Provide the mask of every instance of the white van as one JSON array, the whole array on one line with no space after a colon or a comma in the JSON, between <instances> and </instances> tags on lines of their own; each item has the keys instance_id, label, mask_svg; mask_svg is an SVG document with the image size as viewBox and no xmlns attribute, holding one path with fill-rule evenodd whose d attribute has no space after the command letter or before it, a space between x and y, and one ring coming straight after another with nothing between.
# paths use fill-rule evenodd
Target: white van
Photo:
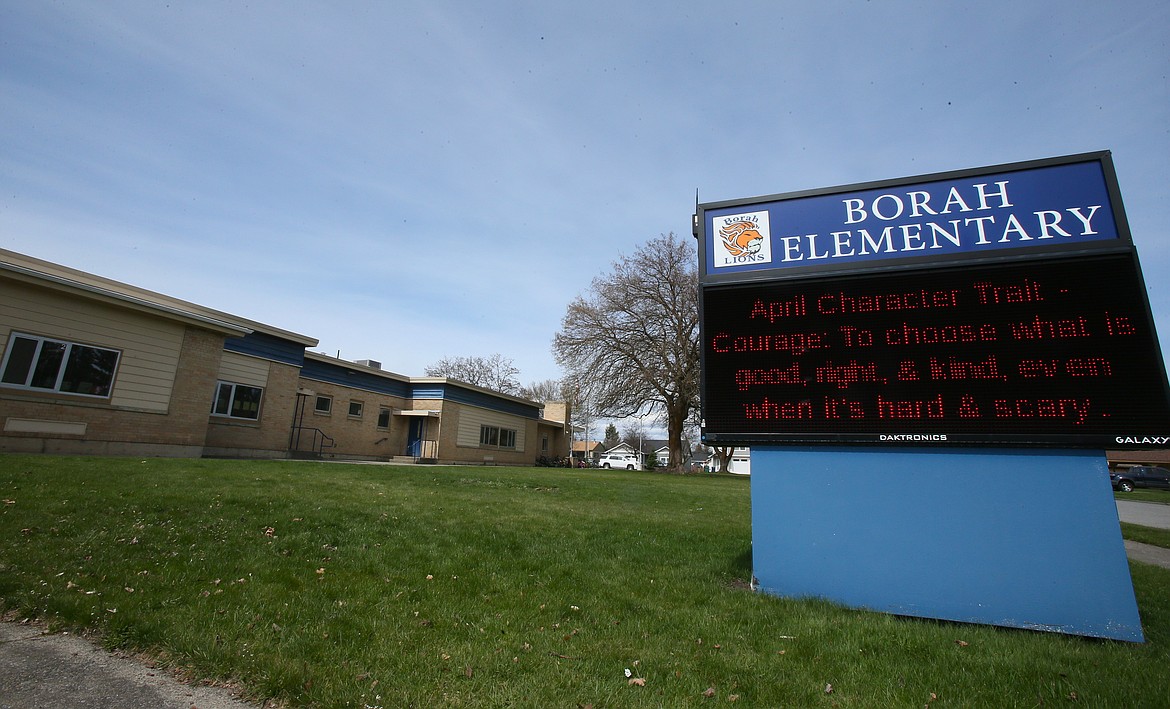
<instances>
[{"instance_id":1,"label":"white van","mask_svg":"<svg viewBox=\"0 0 1170 709\"><path fill-rule=\"evenodd\" d=\"M614 468L632 470L642 470L637 456L633 454L615 453L609 453L601 456L598 462L599 467L607 469Z\"/></svg>"}]
</instances>

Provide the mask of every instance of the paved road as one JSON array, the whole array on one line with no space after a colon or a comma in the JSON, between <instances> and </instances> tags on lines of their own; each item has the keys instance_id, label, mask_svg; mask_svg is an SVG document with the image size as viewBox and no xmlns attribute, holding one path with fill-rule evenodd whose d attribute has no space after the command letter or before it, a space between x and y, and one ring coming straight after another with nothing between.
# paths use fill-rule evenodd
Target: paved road
<instances>
[{"instance_id":1,"label":"paved road","mask_svg":"<svg viewBox=\"0 0 1170 709\"><path fill-rule=\"evenodd\" d=\"M1170 505L1154 503L1121 500L1117 500L1116 504L1120 521L1150 527L1165 529L1170 529Z\"/></svg>"}]
</instances>

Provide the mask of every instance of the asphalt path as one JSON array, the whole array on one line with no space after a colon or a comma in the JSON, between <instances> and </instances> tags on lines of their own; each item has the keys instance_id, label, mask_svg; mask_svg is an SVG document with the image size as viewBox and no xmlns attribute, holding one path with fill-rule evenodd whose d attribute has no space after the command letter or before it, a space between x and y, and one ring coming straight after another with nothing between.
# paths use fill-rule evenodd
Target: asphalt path
<instances>
[{"instance_id":1,"label":"asphalt path","mask_svg":"<svg viewBox=\"0 0 1170 709\"><path fill-rule=\"evenodd\" d=\"M238 700L227 688L185 685L163 670L154 668L137 658L105 650L88 639L66 633L49 634L32 623L0 622L0 709L207 709L257 709L258 705Z\"/></svg>"}]
</instances>

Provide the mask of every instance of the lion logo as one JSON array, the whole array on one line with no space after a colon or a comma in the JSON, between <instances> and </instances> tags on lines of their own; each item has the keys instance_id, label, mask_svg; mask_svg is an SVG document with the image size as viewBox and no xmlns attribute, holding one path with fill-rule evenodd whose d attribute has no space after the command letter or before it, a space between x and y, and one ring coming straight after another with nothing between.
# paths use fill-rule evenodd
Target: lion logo
<instances>
[{"instance_id":1,"label":"lion logo","mask_svg":"<svg viewBox=\"0 0 1170 709\"><path fill-rule=\"evenodd\" d=\"M720 228L719 233L723 245L732 256L748 256L756 254L760 251L763 244L763 237L759 232L755 223L745 220L740 220Z\"/></svg>"}]
</instances>

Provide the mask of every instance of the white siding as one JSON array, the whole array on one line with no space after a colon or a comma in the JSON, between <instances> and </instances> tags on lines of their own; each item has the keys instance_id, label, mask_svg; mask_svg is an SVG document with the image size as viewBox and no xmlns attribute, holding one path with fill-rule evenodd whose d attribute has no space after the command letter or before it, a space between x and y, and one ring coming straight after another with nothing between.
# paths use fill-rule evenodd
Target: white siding
<instances>
[{"instance_id":1,"label":"white siding","mask_svg":"<svg viewBox=\"0 0 1170 709\"><path fill-rule=\"evenodd\" d=\"M502 450L514 450L522 453L525 449L525 436L528 419L516 416L463 405L460 409L459 418L459 426L456 442L458 446L480 448L480 425L496 426L500 428L515 430L516 434L515 449L509 448ZM496 450L493 448L484 446L484 450Z\"/></svg>"},{"instance_id":2,"label":"white siding","mask_svg":"<svg viewBox=\"0 0 1170 709\"><path fill-rule=\"evenodd\" d=\"M0 349L6 348L9 335L13 331L119 350L121 354L110 401L113 406L163 412L168 408L183 342L184 326L178 324L94 302L69 297L54 291L8 281L0 281Z\"/></svg>"},{"instance_id":3,"label":"white siding","mask_svg":"<svg viewBox=\"0 0 1170 709\"><path fill-rule=\"evenodd\" d=\"M225 351L222 356L218 378L222 381L263 388L267 386L269 371L269 361L237 353Z\"/></svg>"}]
</instances>

